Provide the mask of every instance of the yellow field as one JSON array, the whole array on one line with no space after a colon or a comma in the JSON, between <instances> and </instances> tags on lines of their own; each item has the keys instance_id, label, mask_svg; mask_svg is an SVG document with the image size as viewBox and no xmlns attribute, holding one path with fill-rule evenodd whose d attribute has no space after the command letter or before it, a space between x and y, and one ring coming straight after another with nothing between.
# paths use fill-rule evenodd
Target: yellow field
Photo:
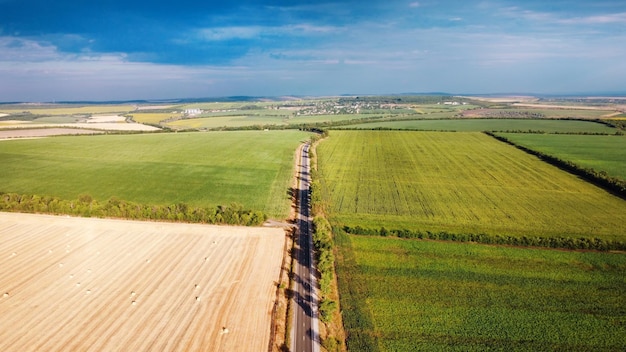
<instances>
[{"instance_id":1,"label":"yellow field","mask_svg":"<svg viewBox=\"0 0 626 352\"><path fill-rule=\"evenodd\" d=\"M162 121L178 115L174 113L134 113L130 115L133 117L133 120L139 123L144 123L157 124Z\"/></svg>"},{"instance_id":2,"label":"yellow field","mask_svg":"<svg viewBox=\"0 0 626 352\"><path fill-rule=\"evenodd\" d=\"M279 279L285 236L282 229L233 227L60 217L40 215L0 213L0 317L0 351L258 351L267 350L270 336L271 313L276 293L275 281Z\"/></svg>"}]
</instances>

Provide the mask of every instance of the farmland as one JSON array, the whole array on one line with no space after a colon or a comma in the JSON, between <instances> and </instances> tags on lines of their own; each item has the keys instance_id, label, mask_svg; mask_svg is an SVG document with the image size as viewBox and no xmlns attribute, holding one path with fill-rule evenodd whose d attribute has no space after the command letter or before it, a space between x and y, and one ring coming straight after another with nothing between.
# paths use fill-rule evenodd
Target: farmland
<instances>
[{"instance_id":1,"label":"farmland","mask_svg":"<svg viewBox=\"0 0 626 352\"><path fill-rule=\"evenodd\" d=\"M252 131L246 132L187 133L61 137L33 140L13 140L0 143L0 158L4 165L0 169L1 191L52 196L64 199L77 199L79 195L87 194L99 201L106 201L112 197L140 203L165 205L183 203L193 206L211 206L226 205L236 202L249 209L261 211L272 217L285 218L288 214L291 200L287 191L291 183L295 148L300 142L307 139L310 134L297 131Z\"/></svg>"},{"instance_id":2,"label":"farmland","mask_svg":"<svg viewBox=\"0 0 626 352\"><path fill-rule=\"evenodd\" d=\"M330 220L335 224L373 228L403 228L424 231L444 231L452 233L484 233L534 237L538 236L591 237L623 241L626 235L626 204L623 200L518 150L479 133L378 131L332 131L329 138L318 146L320 176Z\"/></svg>"},{"instance_id":3,"label":"farmland","mask_svg":"<svg viewBox=\"0 0 626 352\"><path fill-rule=\"evenodd\" d=\"M623 298L626 294L626 256L621 254L590 252L574 252L388 238L347 235L337 235L340 257L338 268L345 324L349 334L348 349L356 351L404 351L427 350L474 351L497 350L532 351L560 350L575 351L623 351L626 347L626 314Z\"/></svg>"},{"instance_id":4,"label":"farmland","mask_svg":"<svg viewBox=\"0 0 626 352\"><path fill-rule=\"evenodd\" d=\"M0 281L0 350L5 351L135 351L157 350L178 351L261 351L269 347L271 315L276 289L275 281L279 278L285 236L282 229L155 223L0 213L0 267L4 268Z\"/></svg>"},{"instance_id":5,"label":"farmland","mask_svg":"<svg viewBox=\"0 0 626 352\"><path fill-rule=\"evenodd\" d=\"M485 131L530 131L550 133L599 133L612 134L617 131L613 128L599 123L587 121L571 120L529 119L446 119L439 120L425 119L423 120L408 120L376 122L357 124L341 127L347 129L398 129L417 130L440 131L476 132Z\"/></svg>"},{"instance_id":6,"label":"farmland","mask_svg":"<svg viewBox=\"0 0 626 352\"><path fill-rule=\"evenodd\" d=\"M611 176L620 178L626 181L626 138L623 136L591 136L569 135L546 135L524 134L509 134L501 134L501 135L516 143L527 147L559 158L564 160L568 160L580 166L606 172Z\"/></svg>"}]
</instances>

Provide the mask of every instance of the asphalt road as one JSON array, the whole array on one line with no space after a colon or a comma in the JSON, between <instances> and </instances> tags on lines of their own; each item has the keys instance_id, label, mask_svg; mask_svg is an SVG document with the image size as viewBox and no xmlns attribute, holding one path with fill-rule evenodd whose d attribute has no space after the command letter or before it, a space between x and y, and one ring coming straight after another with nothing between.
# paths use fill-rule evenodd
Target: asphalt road
<instances>
[{"instance_id":1,"label":"asphalt road","mask_svg":"<svg viewBox=\"0 0 626 352\"><path fill-rule=\"evenodd\" d=\"M292 342L291 351L296 352L318 352L320 348L319 333L318 328L316 286L314 271L313 267L311 226L309 198L310 184L309 149L309 143L302 146L298 169L298 235L296 251L296 259L294 297L294 318L292 330Z\"/></svg>"}]
</instances>

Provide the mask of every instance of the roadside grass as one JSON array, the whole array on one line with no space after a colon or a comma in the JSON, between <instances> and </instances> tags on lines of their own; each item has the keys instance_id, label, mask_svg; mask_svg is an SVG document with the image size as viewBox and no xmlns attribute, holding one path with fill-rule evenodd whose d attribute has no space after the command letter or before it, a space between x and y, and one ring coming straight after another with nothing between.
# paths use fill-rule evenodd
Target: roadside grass
<instances>
[{"instance_id":1,"label":"roadside grass","mask_svg":"<svg viewBox=\"0 0 626 352\"><path fill-rule=\"evenodd\" d=\"M236 202L251 210L262 211L271 217L284 218L288 216L291 201L288 191L291 184L295 149L300 142L308 138L309 134L297 131L243 131L237 132L187 133L59 137L31 140L13 140L0 143L0 191L51 196L72 200L86 193L98 201L106 201L112 197L144 204L168 205L181 203L204 207L226 205Z\"/></svg>"},{"instance_id":2,"label":"roadside grass","mask_svg":"<svg viewBox=\"0 0 626 352\"><path fill-rule=\"evenodd\" d=\"M553 250L521 248L349 235L339 232L336 236L339 251L337 266L349 350L360 351L485 351L494 350L530 351L549 350L578 351L623 351L626 347L626 307L623 300L626 295L626 255L613 253L561 251Z\"/></svg>"},{"instance_id":3,"label":"roadside grass","mask_svg":"<svg viewBox=\"0 0 626 352\"><path fill-rule=\"evenodd\" d=\"M396 121L376 122L350 125L339 127L343 129L396 129L440 131L478 132L483 131L520 131L525 132L529 131L551 133L599 133L612 134L616 132L616 129L603 124L590 121L566 120L536 119L463 119L425 120L410 120Z\"/></svg>"},{"instance_id":4,"label":"roadside grass","mask_svg":"<svg viewBox=\"0 0 626 352\"><path fill-rule=\"evenodd\" d=\"M626 181L626 136L595 136L573 135L548 135L526 134L498 133L517 144L572 162L583 167L590 168L600 171L604 171L610 175Z\"/></svg>"},{"instance_id":5,"label":"roadside grass","mask_svg":"<svg viewBox=\"0 0 626 352\"><path fill-rule=\"evenodd\" d=\"M404 229L465 234L482 234L539 237L597 238L622 241L626 238L626 202L580 179L519 150L480 133L381 131L331 131L330 136L318 146L319 173L329 219L334 225L370 228Z\"/></svg>"}]
</instances>

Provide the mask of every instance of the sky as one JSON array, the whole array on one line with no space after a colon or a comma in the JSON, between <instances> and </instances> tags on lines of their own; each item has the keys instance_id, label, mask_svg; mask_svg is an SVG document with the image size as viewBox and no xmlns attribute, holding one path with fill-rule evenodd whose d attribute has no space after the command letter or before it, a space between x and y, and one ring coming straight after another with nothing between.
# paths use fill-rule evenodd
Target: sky
<instances>
[{"instance_id":1,"label":"sky","mask_svg":"<svg viewBox=\"0 0 626 352\"><path fill-rule=\"evenodd\" d=\"M381 94L439 92L458 94L499 94L516 93L557 94L626 93L626 1L622 0L515 0L407 0L328 0L310 1L288 0L232 0L228 1L162 0L0 0L0 101L45 102L53 101L163 99L235 96L324 96L346 94Z\"/></svg>"}]
</instances>

